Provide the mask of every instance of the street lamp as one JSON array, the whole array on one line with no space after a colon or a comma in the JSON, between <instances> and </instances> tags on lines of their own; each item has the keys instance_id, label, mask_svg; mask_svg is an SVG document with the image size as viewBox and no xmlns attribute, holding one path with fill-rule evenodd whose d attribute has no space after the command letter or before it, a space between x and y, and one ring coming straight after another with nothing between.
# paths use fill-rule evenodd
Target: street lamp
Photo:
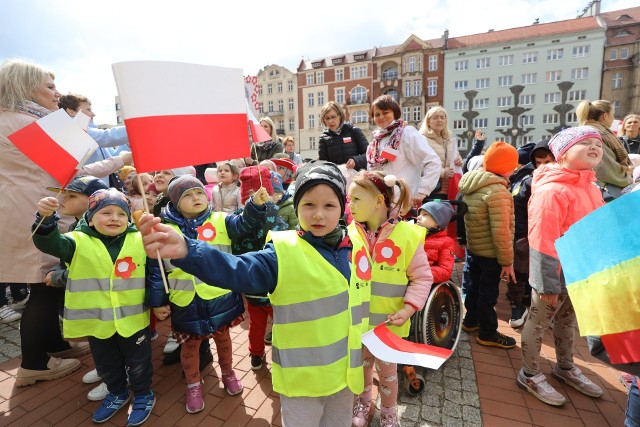
<instances>
[{"instance_id":1,"label":"street lamp","mask_svg":"<svg viewBox=\"0 0 640 427\"><path fill-rule=\"evenodd\" d=\"M512 145L515 147L517 147L517 138L520 132L520 129L516 127L515 127L511 129L512 141Z\"/></svg>"}]
</instances>

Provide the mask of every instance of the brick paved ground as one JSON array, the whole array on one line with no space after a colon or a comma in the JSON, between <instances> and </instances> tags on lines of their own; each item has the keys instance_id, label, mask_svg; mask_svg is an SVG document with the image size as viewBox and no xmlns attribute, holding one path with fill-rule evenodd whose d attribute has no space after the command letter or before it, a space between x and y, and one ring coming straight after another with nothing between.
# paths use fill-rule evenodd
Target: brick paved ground
<instances>
[{"instance_id":1,"label":"brick paved ground","mask_svg":"<svg viewBox=\"0 0 640 427\"><path fill-rule=\"evenodd\" d=\"M542 403L516 386L515 376L521 365L520 346L508 351L483 347L475 343L475 337L462 333L461 341L455 354L439 371L425 371L426 389L420 397L410 397L401 385L399 409L404 427L431 426L619 426L623 424L626 395L615 370L605 366L590 356L584 338L577 339L576 363L591 379L605 389L605 395L598 400L587 397L549 377L549 382L569 399L563 408L555 408ZM160 338L153 343L153 362L155 371L153 388L159 399L147 426L188 426L195 425L218 426L280 426L278 394L272 391L269 367L256 372L250 369L246 321L232 330L236 372L246 388L240 396L228 397L219 380L220 371L214 357L214 364L203 371L206 410L196 415L186 414L184 407L184 384L179 365L162 366L162 348L169 332L169 323L165 321L159 324ZM11 324L0 324L0 426L92 425L89 417L99 404L87 401L86 395L93 386L81 383L82 376L94 366L90 355L81 356L82 368L70 376L24 388L15 388L15 375L20 362L18 321ZM503 291L497 307L501 331L520 340L520 331L513 331L506 322L511 313ZM543 360L556 362L551 338L547 333L542 350ZM104 425L123 426L127 417L122 412ZM548 362L543 362L543 371L548 374L552 365ZM371 425L379 427L379 418L375 416ZM453 279L458 279L459 264Z\"/></svg>"}]
</instances>

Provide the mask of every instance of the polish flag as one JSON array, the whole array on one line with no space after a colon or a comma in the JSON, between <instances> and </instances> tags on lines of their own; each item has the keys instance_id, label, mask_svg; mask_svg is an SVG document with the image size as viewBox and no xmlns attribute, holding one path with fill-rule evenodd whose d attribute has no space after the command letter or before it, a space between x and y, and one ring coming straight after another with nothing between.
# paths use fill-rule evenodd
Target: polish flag
<instances>
[{"instance_id":1,"label":"polish flag","mask_svg":"<svg viewBox=\"0 0 640 427\"><path fill-rule=\"evenodd\" d=\"M262 127L259 122L255 117L251 109L247 99L247 114L249 129L251 137L252 142L260 142L271 141L272 137Z\"/></svg>"},{"instance_id":2,"label":"polish flag","mask_svg":"<svg viewBox=\"0 0 640 427\"><path fill-rule=\"evenodd\" d=\"M405 340L394 334L386 325L385 322L372 329L362 335L362 342L370 351L374 356L381 360L391 363L398 363L408 365L417 365L436 370L453 354L452 350L425 344L420 344Z\"/></svg>"},{"instance_id":3,"label":"polish flag","mask_svg":"<svg viewBox=\"0 0 640 427\"><path fill-rule=\"evenodd\" d=\"M48 173L63 187L67 185L86 161L98 147L97 143L68 115L64 109L59 109L41 118L27 126L8 136L8 138L22 153Z\"/></svg>"},{"instance_id":4,"label":"polish flag","mask_svg":"<svg viewBox=\"0 0 640 427\"><path fill-rule=\"evenodd\" d=\"M133 61L113 64L113 70L135 165L138 172L148 172L169 169L249 156L250 148L247 126L247 109L245 99L244 78L241 69L162 61Z\"/></svg>"}]
</instances>

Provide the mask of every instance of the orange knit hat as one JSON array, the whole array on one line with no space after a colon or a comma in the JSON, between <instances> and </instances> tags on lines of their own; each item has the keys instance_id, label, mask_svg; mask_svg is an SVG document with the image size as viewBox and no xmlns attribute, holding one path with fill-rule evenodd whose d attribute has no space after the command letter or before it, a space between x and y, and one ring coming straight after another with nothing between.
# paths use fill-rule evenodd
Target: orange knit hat
<instances>
[{"instance_id":1,"label":"orange knit hat","mask_svg":"<svg viewBox=\"0 0 640 427\"><path fill-rule=\"evenodd\" d=\"M483 165L485 170L500 175L502 175L512 171L518 166L518 152L514 147L507 143L500 141L496 141L489 147L484 156Z\"/></svg>"}]
</instances>

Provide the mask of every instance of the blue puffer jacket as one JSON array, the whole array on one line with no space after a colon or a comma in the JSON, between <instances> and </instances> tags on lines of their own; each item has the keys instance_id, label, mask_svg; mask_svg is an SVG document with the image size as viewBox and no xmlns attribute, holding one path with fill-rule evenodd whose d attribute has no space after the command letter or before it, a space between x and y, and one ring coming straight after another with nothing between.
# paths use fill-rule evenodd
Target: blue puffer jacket
<instances>
[{"instance_id":1,"label":"blue puffer jacket","mask_svg":"<svg viewBox=\"0 0 640 427\"><path fill-rule=\"evenodd\" d=\"M208 335L227 325L244 312L244 306L241 293L237 292L232 292L211 300L205 300L196 295L188 306L182 307L171 304L171 322L174 330L200 336ZM264 206L257 206L250 200L241 215L226 215L225 222L227 233L233 242L256 234L264 221L266 212ZM197 239L197 229L209 216L211 212L210 207L198 217L190 219L184 218L170 202L162 211L161 216L164 222L177 225L185 236L192 239ZM148 281L153 285L147 289L146 300L148 306L158 307L168 304L168 294L164 293L164 288L160 276Z\"/></svg>"}]
</instances>

